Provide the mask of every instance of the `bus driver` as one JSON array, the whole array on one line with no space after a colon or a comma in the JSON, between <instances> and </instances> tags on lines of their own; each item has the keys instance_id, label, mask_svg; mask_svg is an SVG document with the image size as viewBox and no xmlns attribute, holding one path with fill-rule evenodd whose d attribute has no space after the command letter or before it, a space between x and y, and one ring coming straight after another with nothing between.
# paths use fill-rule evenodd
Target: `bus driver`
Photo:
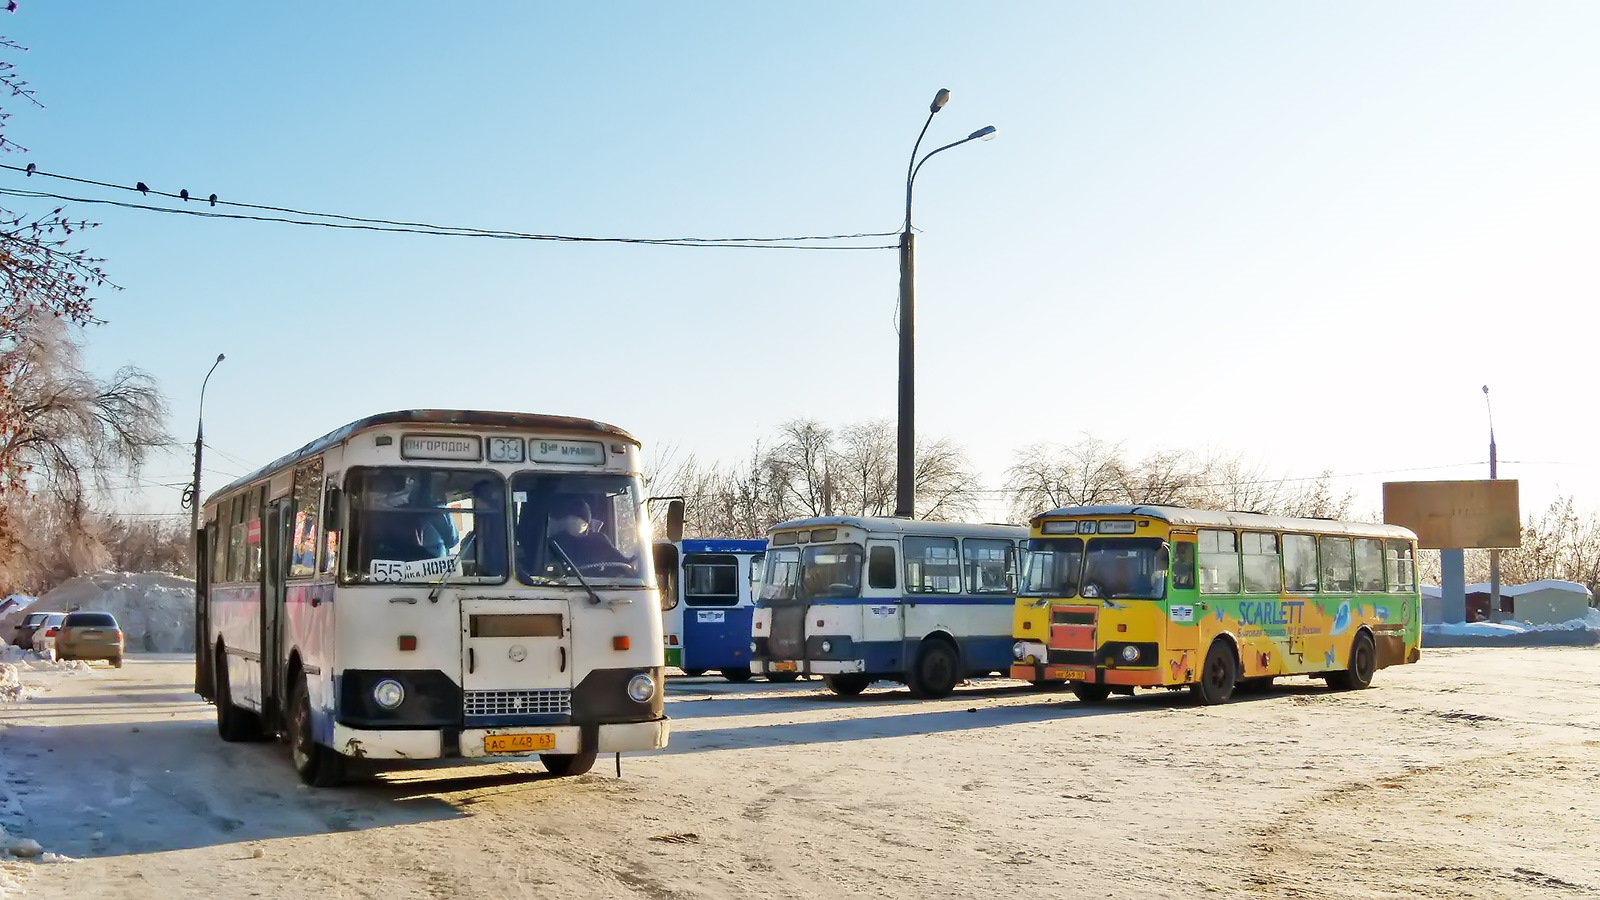
<instances>
[{"instance_id":1,"label":"bus driver","mask_svg":"<svg viewBox=\"0 0 1600 900\"><path fill-rule=\"evenodd\" d=\"M560 495L553 500L549 517L548 534L576 567L582 568L605 563L612 563L632 568L635 562L622 554L596 526L587 503L582 497L573 495Z\"/></svg>"}]
</instances>

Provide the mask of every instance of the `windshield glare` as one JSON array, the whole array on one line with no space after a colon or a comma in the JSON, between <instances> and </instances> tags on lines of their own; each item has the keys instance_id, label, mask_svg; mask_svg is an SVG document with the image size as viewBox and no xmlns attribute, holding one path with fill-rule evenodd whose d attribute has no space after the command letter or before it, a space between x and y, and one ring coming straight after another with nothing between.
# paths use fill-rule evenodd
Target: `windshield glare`
<instances>
[{"instance_id":1,"label":"windshield glare","mask_svg":"<svg viewBox=\"0 0 1600 900\"><path fill-rule=\"evenodd\" d=\"M654 587L654 576L648 555L649 541L648 518L643 511L642 490L636 477L624 475L518 473L512 480L514 555L518 580L528 584L577 584L582 582Z\"/></svg>"},{"instance_id":2,"label":"windshield glare","mask_svg":"<svg viewBox=\"0 0 1600 900\"><path fill-rule=\"evenodd\" d=\"M823 544L797 548L768 549L765 578L761 582L761 601L778 603L806 599L845 599L859 596L865 552L861 546L854 544Z\"/></svg>"},{"instance_id":3,"label":"windshield glare","mask_svg":"<svg viewBox=\"0 0 1600 900\"><path fill-rule=\"evenodd\" d=\"M1077 596L1079 575L1083 556L1083 541L1079 538L1043 538L1028 540L1025 572L1021 594L1069 598Z\"/></svg>"},{"instance_id":4,"label":"windshield glare","mask_svg":"<svg viewBox=\"0 0 1600 900\"><path fill-rule=\"evenodd\" d=\"M1126 538L1122 539L1090 539L1084 568L1082 596L1116 599L1162 599L1165 595L1167 568L1167 555L1164 542L1157 538Z\"/></svg>"},{"instance_id":5,"label":"windshield glare","mask_svg":"<svg viewBox=\"0 0 1600 900\"><path fill-rule=\"evenodd\" d=\"M506 577L505 495L502 477L490 471L408 468L358 468L350 470L346 482L349 499L348 550L345 559L345 578L356 583L434 583L445 577L476 582L500 581Z\"/></svg>"}]
</instances>

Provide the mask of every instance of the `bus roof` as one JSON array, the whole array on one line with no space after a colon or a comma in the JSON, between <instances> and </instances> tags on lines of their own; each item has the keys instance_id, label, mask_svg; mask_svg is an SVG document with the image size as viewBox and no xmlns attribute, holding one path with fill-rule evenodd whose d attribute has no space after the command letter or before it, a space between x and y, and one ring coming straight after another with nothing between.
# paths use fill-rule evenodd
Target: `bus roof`
<instances>
[{"instance_id":1,"label":"bus roof","mask_svg":"<svg viewBox=\"0 0 1600 900\"><path fill-rule=\"evenodd\" d=\"M509 428L594 435L601 434L640 446L640 442L626 431L609 424L582 418L528 413L466 410L419 409L394 411L366 417L341 427L232 482L211 494L215 497L256 481L301 460L343 443L362 431L381 426L412 424L439 426L443 425L487 428Z\"/></svg>"},{"instance_id":2,"label":"bus roof","mask_svg":"<svg viewBox=\"0 0 1600 900\"><path fill-rule=\"evenodd\" d=\"M736 539L686 539L681 542L681 551L687 553L761 553L765 551L767 544L766 540Z\"/></svg>"},{"instance_id":3,"label":"bus roof","mask_svg":"<svg viewBox=\"0 0 1600 900\"><path fill-rule=\"evenodd\" d=\"M824 516L790 521L771 526L769 534L777 531L831 526L860 528L872 532L889 532L925 536L954 537L964 536L1006 538L1026 537L1027 529L1021 526L986 523L982 524L921 520L893 517Z\"/></svg>"},{"instance_id":4,"label":"bus roof","mask_svg":"<svg viewBox=\"0 0 1600 900\"><path fill-rule=\"evenodd\" d=\"M1041 520L1065 518L1109 516L1137 516L1163 520L1172 525L1229 528L1250 528L1294 532L1307 532L1415 540L1416 536L1411 530L1394 525L1353 522L1316 518L1301 518L1228 511L1204 510L1155 505L1106 505L1062 508L1036 514L1029 524L1035 528Z\"/></svg>"}]
</instances>

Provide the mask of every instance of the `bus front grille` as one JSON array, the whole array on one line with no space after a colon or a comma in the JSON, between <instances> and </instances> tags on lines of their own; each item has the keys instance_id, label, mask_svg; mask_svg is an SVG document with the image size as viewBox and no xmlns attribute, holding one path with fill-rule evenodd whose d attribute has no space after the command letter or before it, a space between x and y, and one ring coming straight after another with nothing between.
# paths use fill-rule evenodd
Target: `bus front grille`
<instances>
[{"instance_id":1,"label":"bus front grille","mask_svg":"<svg viewBox=\"0 0 1600 900\"><path fill-rule=\"evenodd\" d=\"M768 645L768 651L771 659L796 660L804 658L805 644L805 618L807 607L800 605L773 607Z\"/></svg>"},{"instance_id":2,"label":"bus front grille","mask_svg":"<svg viewBox=\"0 0 1600 900\"><path fill-rule=\"evenodd\" d=\"M571 691L567 689L537 689L533 690L509 690L469 691L465 693L464 712L467 717L534 715L571 715Z\"/></svg>"}]
</instances>

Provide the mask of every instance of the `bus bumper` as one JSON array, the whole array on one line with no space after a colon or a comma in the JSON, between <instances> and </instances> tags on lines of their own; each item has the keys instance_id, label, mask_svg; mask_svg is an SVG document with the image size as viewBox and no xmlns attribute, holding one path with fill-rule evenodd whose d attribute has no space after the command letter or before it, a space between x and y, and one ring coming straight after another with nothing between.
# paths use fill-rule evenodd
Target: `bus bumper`
<instances>
[{"instance_id":1,"label":"bus bumper","mask_svg":"<svg viewBox=\"0 0 1600 900\"><path fill-rule=\"evenodd\" d=\"M513 758L516 754L487 753L485 739L492 735L529 734L548 734L554 736L554 747L540 752L555 754L577 754L583 750L582 726L529 726L512 728L474 729L461 731L459 742L460 756L468 758L502 757ZM633 723L604 724L597 726L597 751L605 753L662 749L667 745L670 731L669 720L664 717L657 720Z\"/></svg>"},{"instance_id":2,"label":"bus bumper","mask_svg":"<svg viewBox=\"0 0 1600 900\"><path fill-rule=\"evenodd\" d=\"M443 737L441 732L430 730L391 730L385 731L357 729L334 723L332 748L345 756L372 759L439 759L443 752Z\"/></svg>"}]
</instances>

